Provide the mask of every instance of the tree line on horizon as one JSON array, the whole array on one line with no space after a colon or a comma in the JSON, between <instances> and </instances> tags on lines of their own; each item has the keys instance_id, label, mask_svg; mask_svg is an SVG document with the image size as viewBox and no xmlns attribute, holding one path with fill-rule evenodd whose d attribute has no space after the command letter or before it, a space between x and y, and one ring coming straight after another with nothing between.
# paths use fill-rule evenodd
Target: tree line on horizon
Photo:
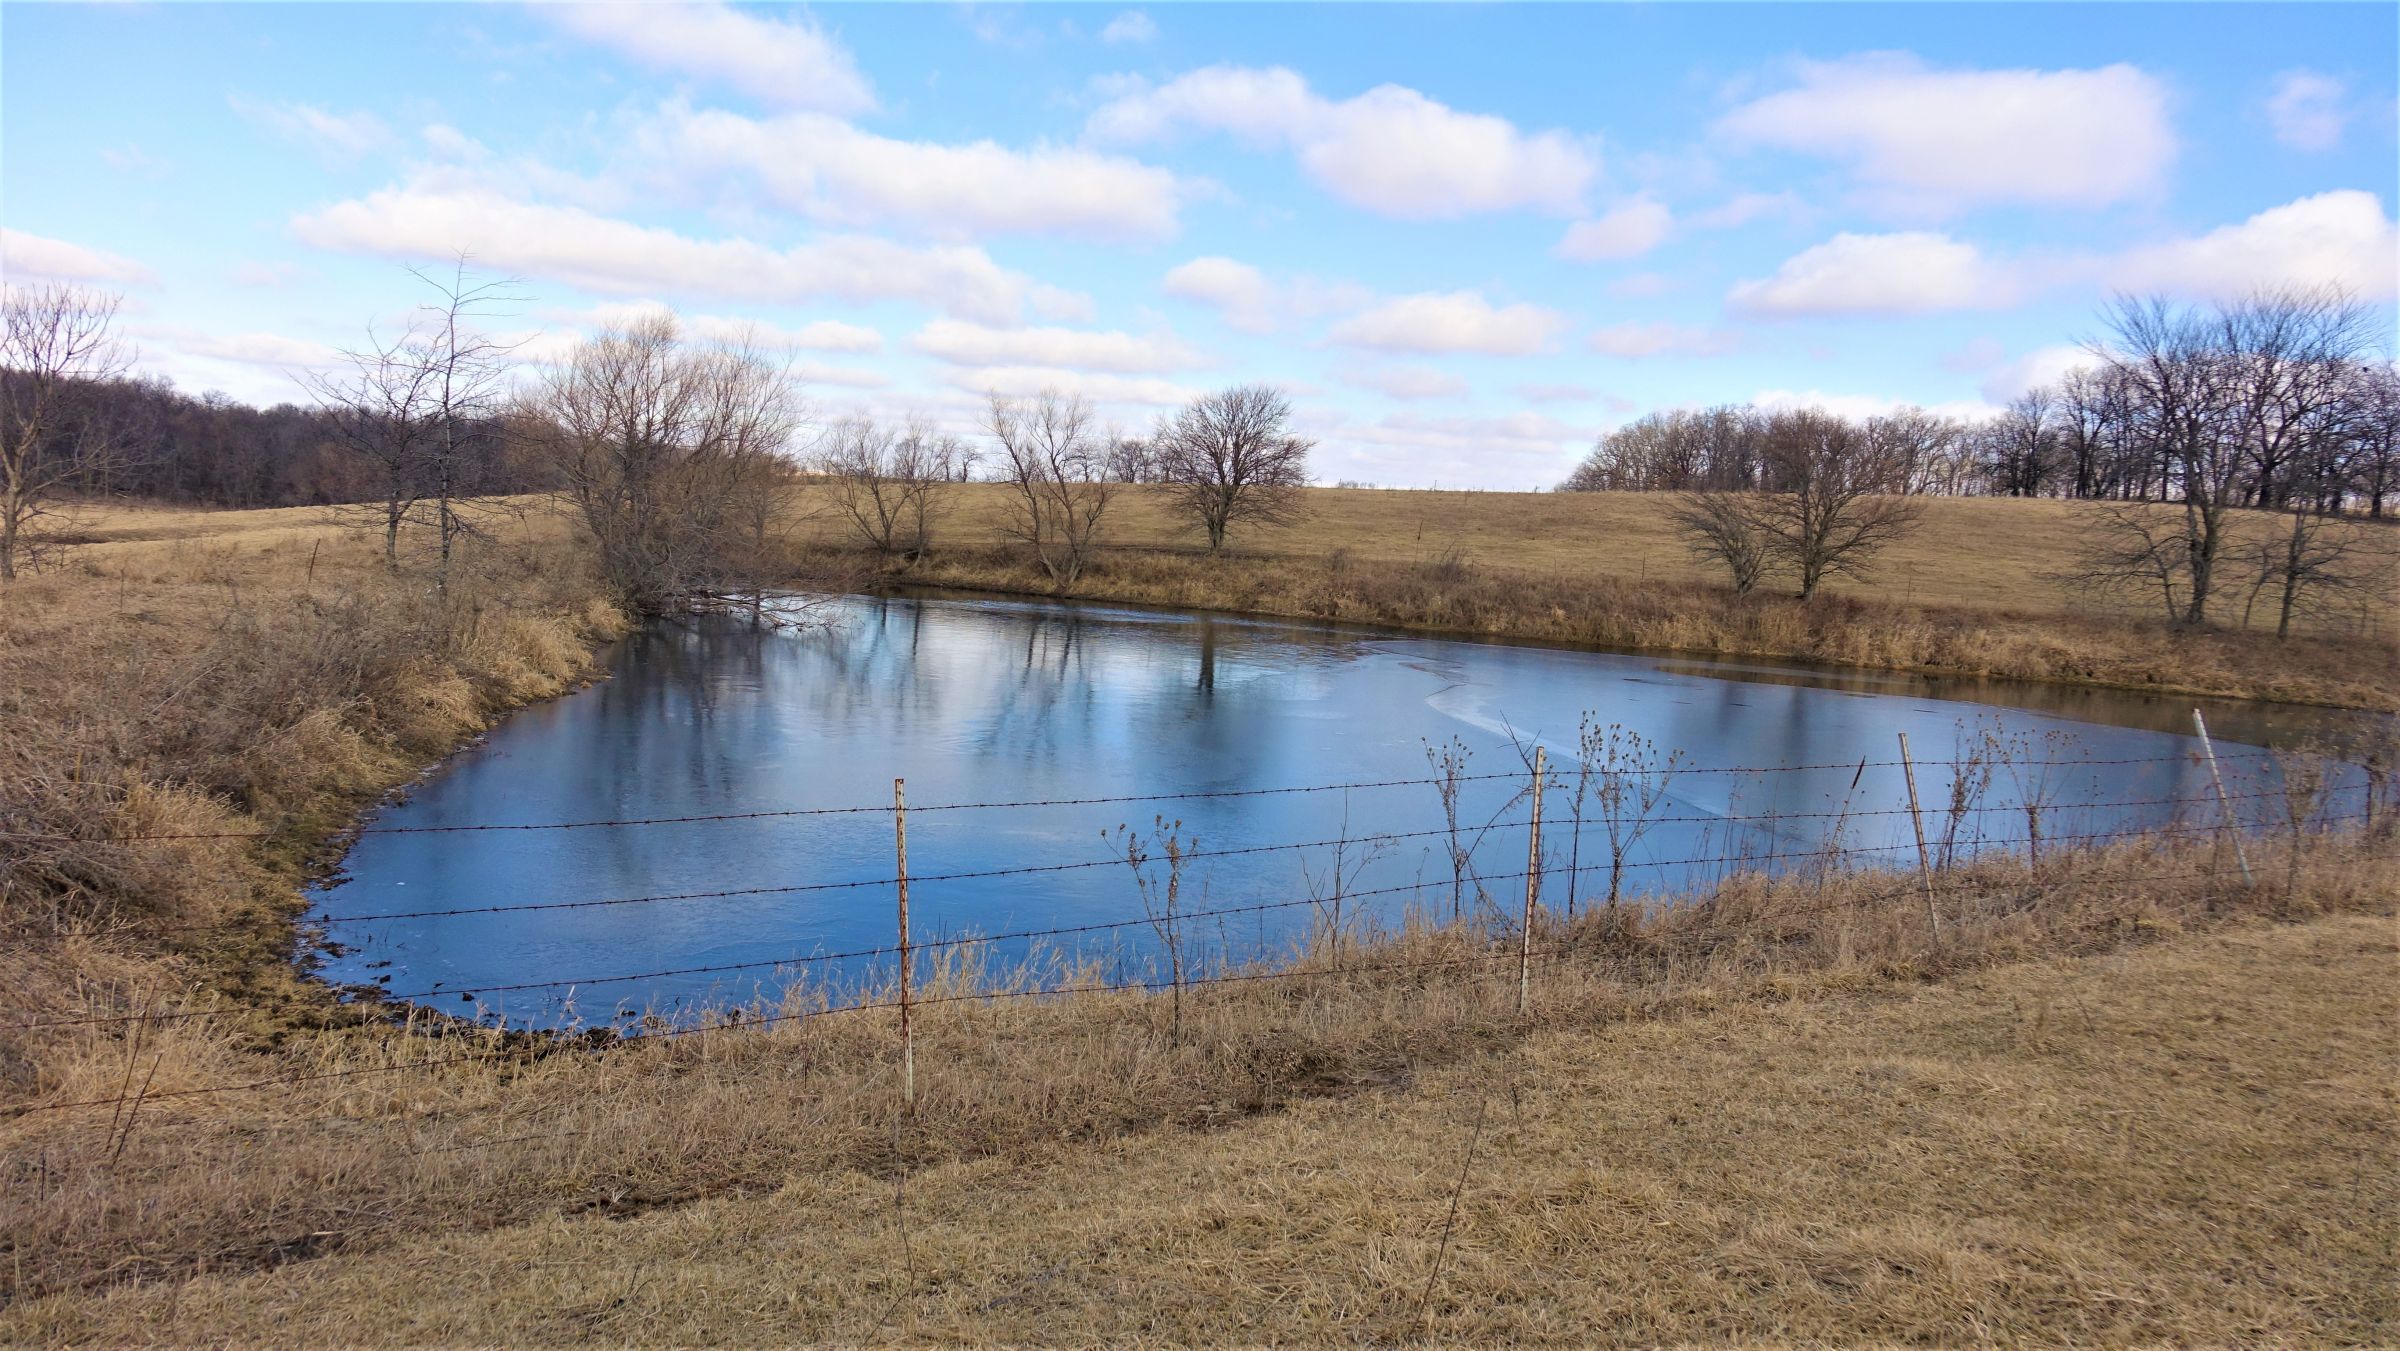
<instances>
[{"instance_id":1,"label":"tree line on horizon","mask_svg":"<svg viewBox=\"0 0 2400 1351\"><path fill-rule=\"evenodd\" d=\"M514 494L547 493L570 504L616 597L637 614L689 608L769 579L802 481L832 482L832 504L881 555L923 553L955 484L980 474L1010 492L1004 527L1062 589L1089 565L1118 486L1131 482L1165 488L1167 505L1218 551L1235 525L1290 520L1313 443L1293 433L1290 399L1269 385L1235 386L1196 398L1139 437L1102 424L1082 397L1050 390L1025 398L991 395L983 425L990 449L915 423L890 428L853 416L815 430L789 365L742 341L696 339L665 313L606 328L554 362L528 368L487 322L522 299L510 281L472 278L463 260L446 274L411 270L430 295L395 331L374 332L332 368L303 378L314 405L253 409L213 396L194 401L132 373L132 356L114 334L118 296L66 285L7 288L0 336L0 582L78 543L72 508L89 498L120 497L214 506L324 505L378 540L388 568L401 571L403 538L431 540L433 586L445 591L458 546L483 536Z\"/></svg>"},{"instance_id":2,"label":"tree line on horizon","mask_svg":"<svg viewBox=\"0 0 2400 1351\"><path fill-rule=\"evenodd\" d=\"M622 598L645 612L709 592L759 556L799 474L835 484L831 508L877 554L911 559L927 549L954 484L981 476L1009 489L1004 529L1062 590L1088 568L1119 486L1149 483L1215 552L1237 524L1293 520L1314 444L1293 432L1290 399L1271 385L1237 386L1199 397L1140 435L1102 424L1080 395L991 396L978 442L928 426L849 417L814 430L787 368L740 342L694 340L666 315L611 328L532 374L485 324L520 299L512 282L473 279L462 262L448 274L412 273L432 294L394 334L377 335L305 382L314 402L257 409L138 378L112 332L116 298L72 287L9 288L0 401L0 579L70 534L36 527L72 497L117 496L214 506L333 505L377 532L395 569L404 527L431 526L443 585L453 551L508 494L558 493L575 503ZM2400 482L2400 382L2372 349L2375 312L2339 291L2278 291L2208 308L2120 298L2090 368L2017 399L1993 421L1973 426L1915 409L1853 419L1820 410L1734 406L1654 413L1608 433L1560 488L1674 493L1670 513L1697 556L1721 565L1738 592L1787 572L1804 600L1831 577L1865 578L1878 552L1911 530L1924 495L2068 496L2115 504L2182 503L2179 523L2134 510L2102 513L2080 574L2089 582L2155 594L2174 623L2202 624L2243 572L2251 600L2279 587L2282 631L2313 606L2369 582L2356 539L2311 522L2345 512L2381 519ZM2287 512L2295 523L2280 548L2237 560L2226 513L2244 507Z\"/></svg>"},{"instance_id":3,"label":"tree line on horizon","mask_svg":"<svg viewBox=\"0 0 2400 1351\"><path fill-rule=\"evenodd\" d=\"M2400 382L2374 310L2338 288L2266 290L2216 305L2179 305L2161 298L2119 297L2104 313L2108 335L2087 345L2092 364L2013 400L1996 418L1976 426L1913 409L1856 419L1820 410L1734 406L1655 413L1604 435L1560 490L1670 493L1668 513L1693 553L1746 593L1770 575L1788 574L1805 600L1830 576L1866 577L1878 553L1919 523L1917 500L1930 495L2050 496L2097 503L2060 583L2156 606L2170 625L2208 626L2238 597L2245 627L2261 602L2270 604L2278 637L2290 637L2296 621L2356 608L2389 591L2395 547L2388 534L2331 528L2341 515L2385 520L2400 489ZM2278 513L2285 524L2267 535L2238 529L2235 511Z\"/></svg>"},{"instance_id":4,"label":"tree line on horizon","mask_svg":"<svg viewBox=\"0 0 2400 1351\"><path fill-rule=\"evenodd\" d=\"M2339 290L2262 291L2236 302L2185 308L2157 298L2121 298L2104 313L2109 335L2086 346L2089 362L2008 402L1992 419L1977 423L1912 407L1842 420L1891 495L1986 495L2131 502L2177 502L2196 492L2238 508L2352 513L2379 520L2400 511L2400 368L2380 349L2372 310ZM1656 411L1610 431L1558 486L1561 491L1782 492L1773 445L1803 421L1840 416L1821 409L1729 405Z\"/></svg>"}]
</instances>

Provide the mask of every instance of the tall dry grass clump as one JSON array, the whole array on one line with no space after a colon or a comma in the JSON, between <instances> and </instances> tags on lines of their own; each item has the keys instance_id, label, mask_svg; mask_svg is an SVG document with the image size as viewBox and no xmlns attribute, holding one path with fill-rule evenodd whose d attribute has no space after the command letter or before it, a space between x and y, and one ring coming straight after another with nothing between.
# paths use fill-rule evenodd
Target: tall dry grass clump
<instances>
[{"instance_id":1,"label":"tall dry grass clump","mask_svg":"<svg viewBox=\"0 0 2400 1351\"><path fill-rule=\"evenodd\" d=\"M1571 920L1545 915L1535 934L1531 1018L1517 1013L1517 941L1504 921L1430 922L1309 944L1273 966L1213 966L1174 986L1163 969L1126 979L1059 953L996 969L953 950L915 982L916 1109L897 1136L899 1032L887 982L793 992L781 1005L726 1012L669 1037L530 1039L418 1015L334 1030L262 1055L204 1020L160 1024L132 1047L121 1028L76 1028L72 1072L45 1086L41 1101L126 1098L161 1057L167 1065L132 1122L120 1105L34 1113L0 1125L10 1157L35 1161L8 1199L1 1273L19 1301L374 1247L414 1234L486 1230L546 1215L625 1214L855 1170L884 1175L1037 1147L1233 1121L1303 1098L1400 1088L1430 1067L1513 1047L1526 1035L1809 992L1919 983L2027 956L2108 950L2227 922L2338 911L2390 912L2396 875L2389 824L2373 835L2295 835L2293 869L2248 887L2208 837L2148 840L2097 851L1974 861L1940 877L1938 940L1912 873L1740 876L1662 906L1604 906Z\"/></svg>"},{"instance_id":2,"label":"tall dry grass clump","mask_svg":"<svg viewBox=\"0 0 2400 1351\"><path fill-rule=\"evenodd\" d=\"M413 573L389 571L368 543L297 513L270 513L259 528L90 546L66 567L12 583L0 613L0 829L10 837L0 860L0 974L28 1013L102 1004L127 1010L201 986L231 997L297 984L287 956L303 865L365 803L408 780L509 708L557 693L590 674L591 645L621 628L576 553L536 525L492 545L441 592ZM0 1032L0 1083L14 1096L37 1091L57 1073L47 1048L16 1032Z\"/></svg>"}]
</instances>

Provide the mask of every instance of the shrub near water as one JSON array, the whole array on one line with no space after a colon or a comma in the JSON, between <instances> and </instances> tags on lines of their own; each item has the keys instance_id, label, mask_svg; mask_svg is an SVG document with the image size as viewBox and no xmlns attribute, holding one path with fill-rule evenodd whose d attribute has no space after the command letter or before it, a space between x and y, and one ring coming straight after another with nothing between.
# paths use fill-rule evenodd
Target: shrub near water
<instances>
[{"instance_id":1,"label":"shrub near water","mask_svg":"<svg viewBox=\"0 0 2400 1351\"><path fill-rule=\"evenodd\" d=\"M110 545L88 551L74 570L32 576L11 586L0 619L0 821L31 838L0 860L0 923L31 942L9 944L0 971L39 1014L64 1005L131 1009L197 982L227 992L284 990L293 983L285 952L301 862L368 799L407 780L509 707L557 693L589 671L590 644L618 627L573 556L533 533L490 554L443 599L413 577L390 575L361 543L332 532L284 525L220 540ZM0 1036L0 1072L13 1093L33 1091L60 1072L43 1047ZM113 843L132 835L245 835L265 837ZM48 942L67 930L99 938ZM87 982L85 963L108 974Z\"/></svg>"}]
</instances>

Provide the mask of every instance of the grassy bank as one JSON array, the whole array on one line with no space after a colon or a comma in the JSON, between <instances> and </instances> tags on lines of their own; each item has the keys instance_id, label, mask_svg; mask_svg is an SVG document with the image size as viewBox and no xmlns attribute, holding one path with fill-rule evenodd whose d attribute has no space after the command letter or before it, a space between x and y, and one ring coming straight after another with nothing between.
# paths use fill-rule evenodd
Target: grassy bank
<instances>
[{"instance_id":1,"label":"grassy bank","mask_svg":"<svg viewBox=\"0 0 2400 1351\"><path fill-rule=\"evenodd\" d=\"M1164 996L934 1005L920 1021L918 1116L896 1132L894 1029L869 1013L616 1051L300 1085L269 1095L162 1102L121 1147L100 1122L29 1118L6 1127L12 1157L44 1161L10 1196L16 1304L0 1314L0 1335L18 1340L681 1341L1127 1342L1402 1339L2156 1342L2373 1341L2390 1326L2395 1142L2383 1049L2395 1032L2390 862L2331 844L2313 853L2291 890L2227 888L2204 850L1981 866L1944 887L1949 940L1934 948L1906 878L1733 888L1655 922L1600 915L1545 933L1532 1021L1513 1015L1514 964L1465 960L1394 977L1361 960L1349 973L1193 992L1183 1038L1170 1036ZM1456 930L1396 938L1377 958L1475 957L1486 939ZM310 1060L320 1067L422 1052L357 1044Z\"/></svg>"},{"instance_id":2,"label":"grassy bank","mask_svg":"<svg viewBox=\"0 0 2400 1351\"><path fill-rule=\"evenodd\" d=\"M2400 614L2386 585L2359 616L2315 626L2279 643L2268 626L2185 633L2052 579L2074 554L2087 507L2052 501L1928 499L1924 527L1888 553L1870 582L1837 581L1810 605L1773 593L1740 598L1695 564L1671 530L1659 495L1450 493L1314 489L1305 494L1310 514L1299 524L1240 532L1225 557L1199 551L1154 490L1132 489L1115 505L1098 564L1062 594L1094 600L1169 605L1714 656L1792 659L1936 674L2020 679L2387 710L2400 709ZM1001 489L964 484L932 552L888 573L907 582L1032 594L1060 591L1005 540ZM802 537L833 549L847 543L839 523L822 514L804 524ZM2244 536L2274 531L2282 518L2257 515L2238 524Z\"/></svg>"},{"instance_id":3,"label":"grassy bank","mask_svg":"<svg viewBox=\"0 0 2400 1351\"><path fill-rule=\"evenodd\" d=\"M2279 839L2245 887L2209 840L2156 839L2096 854L1984 860L1942 879L1938 944L1914 878L1873 873L1727 881L1654 918L1609 911L1540 929L1532 1019L1517 1013L1516 940L1495 926L1412 927L1202 991L955 1000L919 1010L917 1115L895 1131L896 1027L878 1008L627 1044L532 1042L420 1015L339 1014L285 962L305 868L358 807L415 775L509 708L572 687L617 623L553 521L512 523L442 595L306 513L125 513L68 570L11 589L0 618L0 801L10 830L0 974L14 993L0 1054L10 1112L0 1115L0 1339L562 1340L566 1337L1037 1340L1620 1336L2239 1340L2278 1325L2331 1341L2374 1326L2381 1192L2327 1182L2391 1157L2390 1105L2362 1047L2390 1033L2391 834ZM1056 963L1007 971L951 966L921 996L1010 994L1093 975ZM2256 1241L2206 1220L2228 1206L2262 1208L2298 1248L2223 1280ZM1461 1172L1470 1178L1442 1277L1442 1207ZM805 1243L817 1257L765 1273L738 1262ZM749 1291L715 1324L699 1289ZM882 991L795 995L787 1014ZM2206 1122L2199 1155L2163 1122ZM987 566L962 545L923 568ZM913 1247L887 1205L906 1186ZM2161 1243L2111 1214L2177 1227ZM1300 565L1175 559L1185 569ZM230 837L110 843L149 832Z\"/></svg>"},{"instance_id":4,"label":"grassy bank","mask_svg":"<svg viewBox=\"0 0 2400 1351\"><path fill-rule=\"evenodd\" d=\"M556 694L591 674L591 647L620 624L562 539L541 523L517 523L438 594L424 572L390 575L370 542L327 524L318 512L122 512L99 523L122 537L82 550L68 569L27 577L0 595L0 820L12 835L0 864L0 977L27 1015L69 1007L131 1009L200 993L265 1002L308 995L289 962L299 883L324 846L365 805L408 782L508 709ZM56 1049L13 1031L0 1032L0 1082L14 1098L84 1072ZM200 837L139 844L112 841L151 833Z\"/></svg>"}]
</instances>

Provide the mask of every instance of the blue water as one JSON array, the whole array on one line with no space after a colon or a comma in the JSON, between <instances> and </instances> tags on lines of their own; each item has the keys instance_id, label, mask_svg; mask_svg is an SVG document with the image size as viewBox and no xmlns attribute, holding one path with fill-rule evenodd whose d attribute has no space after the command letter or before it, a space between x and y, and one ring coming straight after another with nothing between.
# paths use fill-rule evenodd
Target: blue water
<instances>
[{"instance_id":1,"label":"blue water","mask_svg":"<svg viewBox=\"0 0 2400 1351\"><path fill-rule=\"evenodd\" d=\"M761 629L733 616L661 624L618 645L608 681L517 715L369 821L340 875L316 894L328 980L382 986L456 1012L549 1026L779 998L788 985L862 980L880 959L772 963L888 945L894 934L892 780L905 777L915 937L1114 924L1050 943L1118 971L1139 969L1158 945L1117 831L1171 832L1203 852L1338 839L1344 890L1386 892L1346 904L1345 922L1396 923L1406 912L1512 914L1524 901L1526 755L1546 748L1545 869L1587 868L1543 881L1547 904L1585 904L1607 893L1605 833L1589 795L1579 845L1572 822L1579 721L1615 723L1685 757L1620 880L1631 896L1687 890L1742 866L1807 867L1838 825L1862 863L1914 863L1897 734L1923 762L1946 761L1984 732L2018 741L2019 755L2079 763L1995 775L1976 812L1945 830L1952 770L1920 762L1917 780L1937 849L2024 848L2023 791L2055 803L2042 827L2053 838L2217 816L2183 701L1403 636L1303 624L1036 602L930 597L826 600L800 630ZM1181 910L1279 906L1187 923L1184 944L1203 963L1286 953L1326 912L1297 902L1330 890L1337 850L1332 844L1194 860L1183 876ZM1456 883L1439 791L1431 785L1079 806L937 811L943 804L1232 791L1433 776L1427 748L1455 744L1472 779L1460 785L1458 814L1476 880ZM2232 791L2256 792L2265 761L2247 753L2290 715L2229 706L2214 713ZM850 808L880 810L598 828L441 832L429 828ZM401 919L373 915L765 889L761 894ZM1107 865L942 882L939 875L1087 863ZM746 968L607 982L614 975L740 964ZM1823 766L1788 773L1699 773L1731 767ZM492 988L573 979L573 990ZM1013 941L992 948L1004 963L1027 951Z\"/></svg>"}]
</instances>

